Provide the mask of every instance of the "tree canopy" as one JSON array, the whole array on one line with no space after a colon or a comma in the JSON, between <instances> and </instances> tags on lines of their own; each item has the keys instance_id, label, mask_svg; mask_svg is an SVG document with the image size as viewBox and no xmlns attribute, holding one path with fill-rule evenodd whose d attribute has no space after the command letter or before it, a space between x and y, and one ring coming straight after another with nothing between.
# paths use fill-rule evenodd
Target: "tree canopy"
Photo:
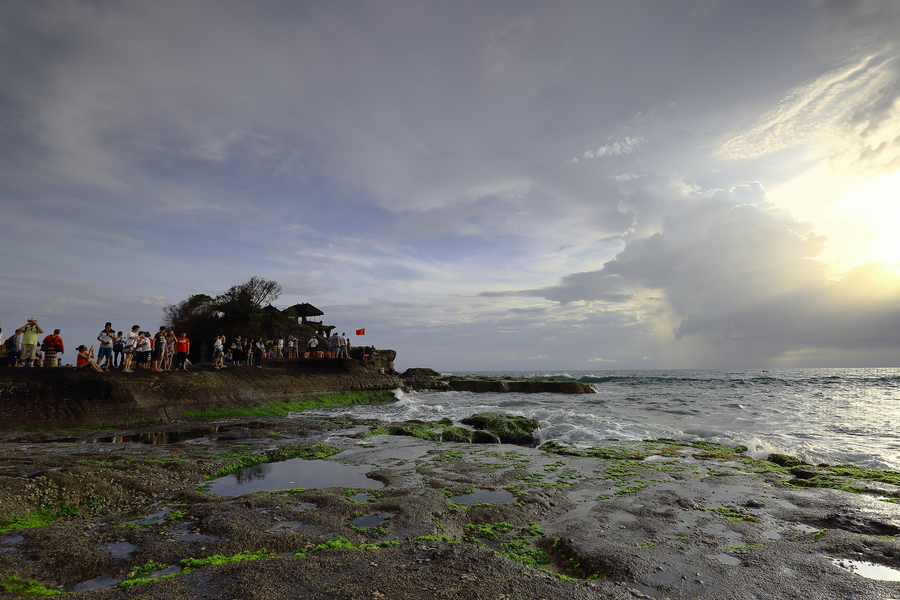
<instances>
[{"instance_id":1,"label":"tree canopy","mask_svg":"<svg viewBox=\"0 0 900 600\"><path fill-rule=\"evenodd\" d=\"M248 337L271 339L281 336L293 335L301 339L313 334L312 326L297 323L296 313L290 310L283 312L266 308L282 294L282 286L276 281L255 276L246 282L233 286L223 293L213 296L205 294L195 294L175 304L168 305L163 308L165 324L179 333L186 332L195 342L190 346L205 355L206 346L215 336L224 334L230 338L237 335Z\"/></svg>"}]
</instances>

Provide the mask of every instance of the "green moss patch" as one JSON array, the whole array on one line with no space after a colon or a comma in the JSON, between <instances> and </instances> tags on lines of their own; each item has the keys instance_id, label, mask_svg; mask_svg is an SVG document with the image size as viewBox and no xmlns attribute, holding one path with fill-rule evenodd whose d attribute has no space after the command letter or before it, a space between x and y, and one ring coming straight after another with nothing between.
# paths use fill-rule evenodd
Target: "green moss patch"
<instances>
[{"instance_id":1,"label":"green moss patch","mask_svg":"<svg viewBox=\"0 0 900 600\"><path fill-rule=\"evenodd\" d=\"M369 543L353 543L342 537L338 537L330 540L306 550L295 553L294 557L304 557L316 552L333 549L342 550L375 550L382 548L398 545L398 541L385 541Z\"/></svg>"},{"instance_id":2,"label":"green moss patch","mask_svg":"<svg viewBox=\"0 0 900 600\"><path fill-rule=\"evenodd\" d=\"M0 584L0 591L9 594L39 596L53 596L62 594L61 590L49 589L36 580L27 580L14 577L6 577Z\"/></svg>"},{"instance_id":3,"label":"green moss patch","mask_svg":"<svg viewBox=\"0 0 900 600\"><path fill-rule=\"evenodd\" d=\"M325 444L314 444L307 447L296 449L287 449L275 452L271 452L260 455L249 455L240 451L220 454L219 456L235 457L231 462L214 473L204 477L207 481L225 476L245 468L260 464L296 458L302 458L306 460L324 459L341 452L341 450Z\"/></svg>"},{"instance_id":4,"label":"green moss patch","mask_svg":"<svg viewBox=\"0 0 900 600\"><path fill-rule=\"evenodd\" d=\"M388 403L397 400L393 395L383 392L366 392L350 391L320 396L312 399L293 401L278 401L263 403L255 406L237 405L225 407L211 408L201 411L185 413L185 418L192 420L214 420L241 417L260 417L265 416L284 417L291 413L335 406L373 404Z\"/></svg>"},{"instance_id":5,"label":"green moss patch","mask_svg":"<svg viewBox=\"0 0 900 600\"><path fill-rule=\"evenodd\" d=\"M213 555L209 557L201 559L188 558L180 561L178 565L182 568L181 572L153 578L147 577L135 577L122 582L118 587L127 588L132 587L187 574L204 566L213 565L227 564L249 560L268 558L272 556L264 548L255 552L247 551L242 552L229 557L218 555ZM139 567L132 570L137 573L146 570L151 562Z\"/></svg>"},{"instance_id":6,"label":"green moss patch","mask_svg":"<svg viewBox=\"0 0 900 600\"><path fill-rule=\"evenodd\" d=\"M486 430L496 435L503 443L518 444L528 444L534 441L534 432L540 427L540 423L537 419L486 412L473 415L461 420L462 424L469 425L478 429Z\"/></svg>"}]
</instances>

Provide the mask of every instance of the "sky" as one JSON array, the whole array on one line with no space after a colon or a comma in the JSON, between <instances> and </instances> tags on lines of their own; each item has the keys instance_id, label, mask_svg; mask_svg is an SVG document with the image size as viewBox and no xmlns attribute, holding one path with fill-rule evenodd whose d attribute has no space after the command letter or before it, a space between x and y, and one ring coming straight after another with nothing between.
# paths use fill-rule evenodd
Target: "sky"
<instances>
[{"instance_id":1,"label":"sky","mask_svg":"<svg viewBox=\"0 0 900 600\"><path fill-rule=\"evenodd\" d=\"M254 276L277 280L284 290L275 307L310 301L353 343L395 349L398 369L551 371L601 369L900 367L900 79L900 2L868 0L466 1L166 1L10 0L0 4L0 323L5 337L33 315L47 332L59 326L68 347L93 343L104 322L153 330L162 323L162 308L198 293L215 295Z\"/></svg>"}]
</instances>

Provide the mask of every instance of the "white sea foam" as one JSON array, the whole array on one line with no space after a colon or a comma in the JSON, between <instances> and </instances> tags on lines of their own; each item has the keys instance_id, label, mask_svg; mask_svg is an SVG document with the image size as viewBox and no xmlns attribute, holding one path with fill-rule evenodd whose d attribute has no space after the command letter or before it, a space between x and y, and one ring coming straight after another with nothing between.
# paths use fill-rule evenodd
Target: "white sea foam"
<instances>
[{"instance_id":1,"label":"white sea foam","mask_svg":"<svg viewBox=\"0 0 900 600\"><path fill-rule=\"evenodd\" d=\"M336 408L332 410L368 418L396 421L411 419L435 420L446 417L456 421L478 412L498 412L540 419L542 426L538 433L539 440L558 439L573 442L610 438L633 440L666 437L681 441L704 440L730 445L746 445L750 456L764 458L773 452L795 455L811 463L854 463L877 468L900 468L900 430L894 425L900 421L900 369L800 369L780 371L570 371L505 373L496 375L556 377L587 380L599 393L594 395L444 392L396 393L397 403Z\"/></svg>"}]
</instances>

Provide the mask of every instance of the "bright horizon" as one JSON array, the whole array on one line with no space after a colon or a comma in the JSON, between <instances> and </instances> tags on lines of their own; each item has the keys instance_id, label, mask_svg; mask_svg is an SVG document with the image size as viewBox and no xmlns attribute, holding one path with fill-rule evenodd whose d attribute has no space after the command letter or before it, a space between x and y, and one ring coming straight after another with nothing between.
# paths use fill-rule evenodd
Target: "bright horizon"
<instances>
[{"instance_id":1,"label":"bright horizon","mask_svg":"<svg viewBox=\"0 0 900 600\"><path fill-rule=\"evenodd\" d=\"M47 333L59 326L73 362L75 345L93 343L104 322L154 331L162 322L162 307L197 293L217 294L256 275L283 284L279 308L306 301L324 310L324 319L359 342L398 351L397 368L430 367L440 371L499 371L897 367L900 354L900 3L887 0L785 2L705 0L606 2L286 2L53 2L14 0L0 5L0 197L2 201L0 321L4 337L34 315Z\"/></svg>"}]
</instances>

